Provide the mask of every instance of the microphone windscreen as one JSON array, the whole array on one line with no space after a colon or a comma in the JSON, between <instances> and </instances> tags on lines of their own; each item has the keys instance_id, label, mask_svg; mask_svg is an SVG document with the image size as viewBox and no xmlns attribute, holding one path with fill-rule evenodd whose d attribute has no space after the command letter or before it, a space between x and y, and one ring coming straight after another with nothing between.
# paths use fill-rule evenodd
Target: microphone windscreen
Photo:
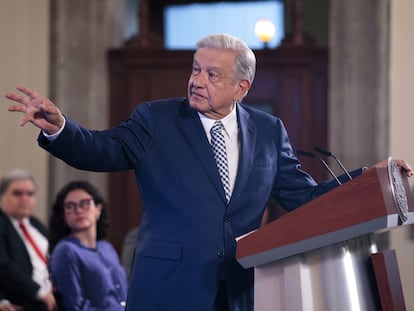
<instances>
[{"instance_id":1,"label":"microphone windscreen","mask_svg":"<svg viewBox=\"0 0 414 311\"><path fill-rule=\"evenodd\" d=\"M301 150L298 150L297 153L299 155L305 156L313 158L315 157L315 154L313 153Z\"/></svg>"},{"instance_id":2,"label":"microphone windscreen","mask_svg":"<svg viewBox=\"0 0 414 311\"><path fill-rule=\"evenodd\" d=\"M319 152L327 156L332 156L332 153L328 151L317 146L315 146L314 149Z\"/></svg>"}]
</instances>

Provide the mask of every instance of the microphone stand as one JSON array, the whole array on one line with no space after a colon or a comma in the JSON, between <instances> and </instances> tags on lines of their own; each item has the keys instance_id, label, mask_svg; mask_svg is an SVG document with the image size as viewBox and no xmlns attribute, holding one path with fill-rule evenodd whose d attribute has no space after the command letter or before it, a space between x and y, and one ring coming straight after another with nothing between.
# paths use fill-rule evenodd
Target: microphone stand
<instances>
[{"instance_id":1,"label":"microphone stand","mask_svg":"<svg viewBox=\"0 0 414 311\"><path fill-rule=\"evenodd\" d=\"M350 180L352 180L352 178L348 171L346 169L343 165L341 161L333 154L332 153L317 146L315 146L314 149L319 152L329 157L331 157L335 159L335 160L341 168L345 173L349 179Z\"/></svg>"},{"instance_id":2,"label":"microphone stand","mask_svg":"<svg viewBox=\"0 0 414 311\"><path fill-rule=\"evenodd\" d=\"M313 153L300 150L297 151L298 155L300 155L305 156L313 158L318 158L329 172L333 178L334 178L339 185L343 185L331 169L324 159L317 155Z\"/></svg>"}]
</instances>

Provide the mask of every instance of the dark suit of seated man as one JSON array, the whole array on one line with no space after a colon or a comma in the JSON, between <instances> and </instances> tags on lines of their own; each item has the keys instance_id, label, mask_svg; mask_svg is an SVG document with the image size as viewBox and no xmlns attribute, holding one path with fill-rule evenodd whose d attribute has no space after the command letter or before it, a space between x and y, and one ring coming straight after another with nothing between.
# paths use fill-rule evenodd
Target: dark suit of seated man
<instances>
[{"instance_id":1,"label":"dark suit of seated man","mask_svg":"<svg viewBox=\"0 0 414 311\"><path fill-rule=\"evenodd\" d=\"M21 306L18 306L13 304L9 301L4 293L0 290L0 311L21 311L23 310Z\"/></svg>"},{"instance_id":2,"label":"dark suit of seated man","mask_svg":"<svg viewBox=\"0 0 414 311\"><path fill-rule=\"evenodd\" d=\"M47 257L48 243L45 227L32 215L36 204L36 184L32 176L23 170L14 170L4 176L0 182L0 291L4 296L2 300L3 305L8 303L22 306L24 311L55 310L56 303L53 294L47 266ZM25 230L30 235L35 245L30 242L30 237L25 236Z\"/></svg>"}]
</instances>

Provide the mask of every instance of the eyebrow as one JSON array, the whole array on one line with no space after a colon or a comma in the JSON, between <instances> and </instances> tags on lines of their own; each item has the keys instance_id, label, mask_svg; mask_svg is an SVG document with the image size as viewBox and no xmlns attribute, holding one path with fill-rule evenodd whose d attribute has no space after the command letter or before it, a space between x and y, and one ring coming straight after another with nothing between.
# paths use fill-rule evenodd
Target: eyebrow
<instances>
[{"instance_id":1,"label":"eyebrow","mask_svg":"<svg viewBox=\"0 0 414 311\"><path fill-rule=\"evenodd\" d=\"M215 66L203 66L208 70L213 70L220 71L224 71L223 67ZM195 60L193 61L193 65L196 65L200 67L204 67L200 65L200 63Z\"/></svg>"}]
</instances>

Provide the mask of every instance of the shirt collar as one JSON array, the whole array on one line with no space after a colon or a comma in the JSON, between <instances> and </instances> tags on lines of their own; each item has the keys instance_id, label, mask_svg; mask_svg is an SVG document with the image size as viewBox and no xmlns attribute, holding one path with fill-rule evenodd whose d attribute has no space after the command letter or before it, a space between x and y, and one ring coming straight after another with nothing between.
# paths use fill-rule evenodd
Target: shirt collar
<instances>
[{"instance_id":1,"label":"shirt collar","mask_svg":"<svg viewBox=\"0 0 414 311\"><path fill-rule=\"evenodd\" d=\"M19 228L19 223L22 222L26 227L31 226L31 225L30 221L28 217L22 218L24 219L19 220L8 215L9 218L11 222L15 228Z\"/></svg>"},{"instance_id":2,"label":"shirt collar","mask_svg":"<svg viewBox=\"0 0 414 311\"><path fill-rule=\"evenodd\" d=\"M228 115L221 119L217 120L209 118L206 116L198 112L198 114L205 130L208 135L209 135L210 130L213 125L215 121L221 121L223 125L226 135L227 135L232 138L232 134L238 129L237 120L236 106L235 104L232 110Z\"/></svg>"}]
</instances>

